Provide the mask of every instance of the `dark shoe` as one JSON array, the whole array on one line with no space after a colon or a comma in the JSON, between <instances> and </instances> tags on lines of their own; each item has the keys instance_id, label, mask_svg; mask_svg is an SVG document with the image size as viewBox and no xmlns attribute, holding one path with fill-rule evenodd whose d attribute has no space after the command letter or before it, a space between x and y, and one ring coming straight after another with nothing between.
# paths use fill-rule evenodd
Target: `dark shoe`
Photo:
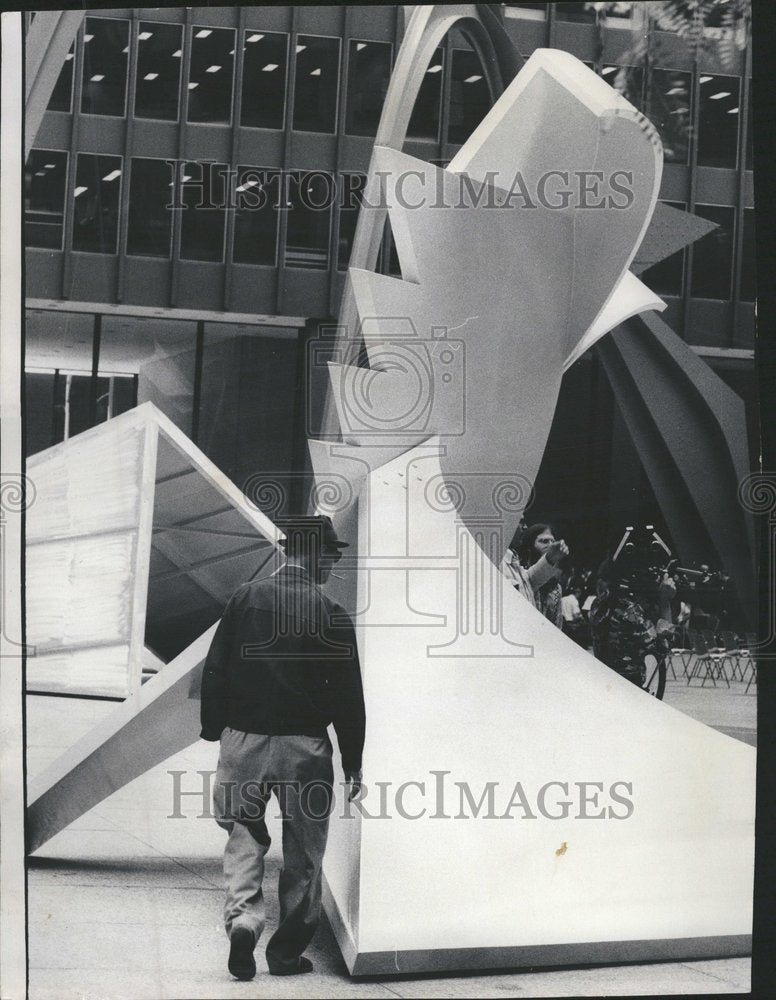
<instances>
[{"instance_id":1,"label":"dark shoe","mask_svg":"<svg viewBox=\"0 0 776 1000\"><path fill-rule=\"evenodd\" d=\"M309 973L313 971L313 964L307 957L300 957L297 965L289 967L287 966L275 966L269 965L269 974L277 976L288 976Z\"/></svg>"},{"instance_id":2,"label":"dark shoe","mask_svg":"<svg viewBox=\"0 0 776 1000\"><path fill-rule=\"evenodd\" d=\"M228 965L229 972L238 980L246 981L253 979L256 973L256 965L253 952L255 945L254 937L250 929L237 927L232 933L230 938L231 944Z\"/></svg>"}]
</instances>

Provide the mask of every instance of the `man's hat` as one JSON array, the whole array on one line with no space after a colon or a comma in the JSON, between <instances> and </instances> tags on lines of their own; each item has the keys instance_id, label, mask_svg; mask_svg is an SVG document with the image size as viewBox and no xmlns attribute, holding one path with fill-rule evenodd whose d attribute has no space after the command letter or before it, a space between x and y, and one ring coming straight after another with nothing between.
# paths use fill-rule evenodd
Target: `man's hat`
<instances>
[{"instance_id":1,"label":"man's hat","mask_svg":"<svg viewBox=\"0 0 776 1000\"><path fill-rule=\"evenodd\" d=\"M311 515L307 516L295 516L277 520L278 525L284 532L286 537L280 542L287 553L296 552L310 545L312 539L316 539L318 543L317 548L319 552L334 549L341 549L349 547L349 543L339 540L330 517L326 515Z\"/></svg>"}]
</instances>

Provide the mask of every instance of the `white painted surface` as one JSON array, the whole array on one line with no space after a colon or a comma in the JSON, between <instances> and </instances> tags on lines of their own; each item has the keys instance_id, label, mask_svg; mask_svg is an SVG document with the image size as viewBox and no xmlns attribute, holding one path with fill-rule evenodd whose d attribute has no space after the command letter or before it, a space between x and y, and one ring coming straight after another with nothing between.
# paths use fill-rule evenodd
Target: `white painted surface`
<instances>
[{"instance_id":1,"label":"white painted surface","mask_svg":"<svg viewBox=\"0 0 776 1000\"><path fill-rule=\"evenodd\" d=\"M418 533L438 555L451 557L451 570L418 569L410 574L409 600L416 611L448 614L448 625L413 628L385 626L370 628L371 607L359 629L368 719L364 772L370 787L363 809L376 813L377 782L389 781L389 819L363 819L356 849L353 820L334 819L325 871L335 898L345 915L360 854L358 920L351 928L360 952L631 940L751 933L755 750L704 726L644 694L570 641L503 582L504 621L503 658L430 658L428 648L455 637L456 586L455 551L460 530L454 511L439 512L423 502L426 486L440 468L428 457L408 468L409 455L398 458L370 476L370 537L385 554L392 550L397 514L411 504ZM469 818L436 819L433 771L450 771L444 781L452 794L454 781L468 782L477 801L487 782L496 782L494 812L504 814L516 783L520 781L536 819L525 818L517 805L507 819ZM623 819L581 819L575 782L603 782L599 804L623 814L626 810L608 792L619 781L631 784L632 815ZM574 806L566 820L539 816L535 796L550 781L568 782ZM418 788L407 789L406 810L428 809L423 819L402 819L394 805L396 788L406 781L426 782L425 796ZM507 639L532 644L534 657L511 657ZM453 816L460 811L459 794L448 795L445 810ZM397 571L374 569L371 578L387 577ZM492 635L472 640L492 649ZM550 794L547 811L566 795ZM351 873L341 862L349 850ZM410 495L402 487L409 470ZM414 550L420 564L427 552Z\"/></svg>"}]
</instances>

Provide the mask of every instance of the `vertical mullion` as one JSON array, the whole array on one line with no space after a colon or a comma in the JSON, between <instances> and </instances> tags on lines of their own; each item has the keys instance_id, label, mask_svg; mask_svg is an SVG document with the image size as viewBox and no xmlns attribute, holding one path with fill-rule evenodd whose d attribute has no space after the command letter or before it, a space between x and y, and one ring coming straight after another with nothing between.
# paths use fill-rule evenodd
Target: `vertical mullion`
<instances>
[{"instance_id":1,"label":"vertical mullion","mask_svg":"<svg viewBox=\"0 0 776 1000\"><path fill-rule=\"evenodd\" d=\"M71 298L73 274L73 258L72 244L74 224L75 204L74 194L75 190L80 132L83 67L85 57L84 46L85 18L75 38L74 49L72 91L69 166L66 188L66 201L65 205L62 277L62 299Z\"/></svg>"},{"instance_id":2,"label":"vertical mullion","mask_svg":"<svg viewBox=\"0 0 776 1000\"><path fill-rule=\"evenodd\" d=\"M546 45L549 49L555 47L556 33L556 3L547 3L546 36Z\"/></svg>"},{"instance_id":3,"label":"vertical mullion","mask_svg":"<svg viewBox=\"0 0 776 1000\"><path fill-rule=\"evenodd\" d=\"M734 265L732 311L732 320L729 330L729 346L734 346L739 303L740 303L742 268L746 176L746 155L749 127L748 115L750 88L751 58L752 58L750 34L747 30L747 41L740 83L739 116L737 163L737 192L735 212Z\"/></svg>"},{"instance_id":4,"label":"vertical mullion","mask_svg":"<svg viewBox=\"0 0 776 1000\"><path fill-rule=\"evenodd\" d=\"M445 44L443 52L443 65L442 84L440 90L440 120L437 147L437 158L442 160L447 159L448 133L450 114L451 82L452 68L452 56L453 50L451 32L448 32L445 39Z\"/></svg>"},{"instance_id":5,"label":"vertical mullion","mask_svg":"<svg viewBox=\"0 0 776 1000\"><path fill-rule=\"evenodd\" d=\"M338 245L341 211L341 194L340 187L342 174L340 169L346 124L350 52L350 29L351 17L349 5L343 5L341 21L340 85L338 95L337 118L337 128L335 140L335 158L333 176L333 191L334 197L330 217L329 252L329 276L328 313L332 315L338 279Z\"/></svg>"},{"instance_id":6,"label":"vertical mullion","mask_svg":"<svg viewBox=\"0 0 776 1000\"><path fill-rule=\"evenodd\" d=\"M185 10L182 47L180 119L178 136L177 159L178 163L186 161L189 96L188 84L190 73L190 66L192 43L192 29L193 19L192 8L188 7ZM182 209L174 207L172 223L172 255L171 260L169 305L173 307L177 306L180 281L180 260L182 217ZM177 206L182 195L178 178L183 175L176 167L173 173L172 204Z\"/></svg>"},{"instance_id":7,"label":"vertical mullion","mask_svg":"<svg viewBox=\"0 0 776 1000\"><path fill-rule=\"evenodd\" d=\"M280 214L278 230L278 259L276 271L277 277L275 295L275 312L279 315L284 313L286 256L286 248L288 213L286 193L288 189L288 167L293 155L293 123L296 79L298 8L291 5L290 10L289 37L289 69L287 81L287 101L280 181L279 186Z\"/></svg>"},{"instance_id":8,"label":"vertical mullion","mask_svg":"<svg viewBox=\"0 0 776 1000\"><path fill-rule=\"evenodd\" d=\"M237 169L241 156L241 128L242 98L246 26L246 7L239 6L236 29L233 97L230 162L227 166L225 182L226 188L225 195L227 206L225 226L223 309L228 311L232 308L233 276L233 244L236 219L236 211L233 196L237 183L232 184L232 171Z\"/></svg>"},{"instance_id":9,"label":"vertical mullion","mask_svg":"<svg viewBox=\"0 0 776 1000\"><path fill-rule=\"evenodd\" d=\"M129 35L128 42L129 48L124 151L120 195L117 238L117 255L116 302L123 303L126 277L126 242L128 226L130 185L130 173L134 134L136 82L138 55L138 31L139 11L133 11L129 24Z\"/></svg>"},{"instance_id":10,"label":"vertical mullion","mask_svg":"<svg viewBox=\"0 0 776 1000\"><path fill-rule=\"evenodd\" d=\"M99 372L102 326L102 314L95 313L93 319L92 352L92 359L89 398L89 426L94 427L97 423L97 407Z\"/></svg>"},{"instance_id":11,"label":"vertical mullion","mask_svg":"<svg viewBox=\"0 0 776 1000\"><path fill-rule=\"evenodd\" d=\"M50 445L52 446L57 443L57 394L59 386L60 376L60 371L58 368L54 370L54 378L52 390L51 425Z\"/></svg>"}]
</instances>

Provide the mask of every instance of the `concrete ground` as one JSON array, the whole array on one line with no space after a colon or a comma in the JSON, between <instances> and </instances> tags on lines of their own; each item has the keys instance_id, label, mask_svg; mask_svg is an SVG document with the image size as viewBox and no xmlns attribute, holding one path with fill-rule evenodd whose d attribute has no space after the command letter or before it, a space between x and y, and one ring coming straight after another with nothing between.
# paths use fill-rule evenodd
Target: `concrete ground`
<instances>
[{"instance_id":1,"label":"concrete ground","mask_svg":"<svg viewBox=\"0 0 776 1000\"><path fill-rule=\"evenodd\" d=\"M187 771L186 779L215 767L218 746L200 741L119 791L44 845L29 861L29 1000L163 1000L167 998L342 997L532 997L727 993L750 991L749 958L475 974L381 977L379 981L350 979L328 924L323 921L308 953L315 965L314 973L300 978L269 978L261 949L257 948L258 977L251 983L235 982L225 969L228 945L221 923L222 888L221 855L225 836L210 819L196 819L196 798L185 800L184 818L171 820L172 770ZM28 775L33 776L113 708L109 702L31 696L27 697ZM664 700L690 716L755 745L756 711L755 685L746 695L740 681L727 687L688 687L677 664L678 680L669 679ZM280 863L280 823L276 817L269 822L274 841L267 858L266 889L269 927L277 920L276 884Z\"/></svg>"}]
</instances>

